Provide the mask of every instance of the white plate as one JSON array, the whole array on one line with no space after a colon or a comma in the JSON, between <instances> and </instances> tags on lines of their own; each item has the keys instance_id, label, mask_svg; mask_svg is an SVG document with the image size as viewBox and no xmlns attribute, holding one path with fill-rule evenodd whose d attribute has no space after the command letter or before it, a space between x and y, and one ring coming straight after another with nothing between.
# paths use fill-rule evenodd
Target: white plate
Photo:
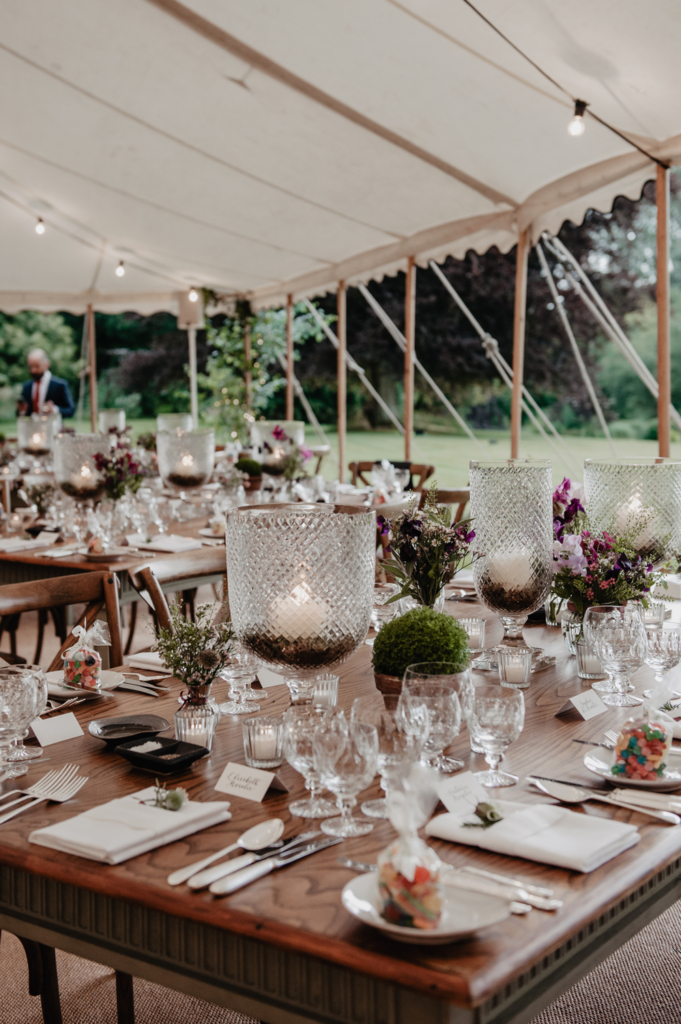
<instances>
[{"instance_id":1,"label":"white plate","mask_svg":"<svg viewBox=\"0 0 681 1024\"><path fill-rule=\"evenodd\" d=\"M653 781L643 780L633 780L624 775L613 775L611 769L616 759L616 752L602 748L592 748L584 754L584 765L588 770L616 786L621 786L645 789L663 792L676 790L681 788L681 773L676 769L667 768L662 777Z\"/></svg>"},{"instance_id":2,"label":"white plate","mask_svg":"<svg viewBox=\"0 0 681 1024\"><path fill-rule=\"evenodd\" d=\"M85 688L77 688L65 686L63 682L63 671L57 670L46 674L48 685L48 692L50 696L55 697L73 696L78 692L82 692ZM115 688L125 681L125 676L120 673L107 670L102 670L100 676L101 690L111 690ZM96 691L88 689L84 692L95 693Z\"/></svg>"},{"instance_id":3,"label":"white plate","mask_svg":"<svg viewBox=\"0 0 681 1024\"><path fill-rule=\"evenodd\" d=\"M202 536L212 538L216 540L224 541L225 538L225 534L216 534L209 528L202 528L197 531Z\"/></svg>"},{"instance_id":4,"label":"white plate","mask_svg":"<svg viewBox=\"0 0 681 1024\"><path fill-rule=\"evenodd\" d=\"M378 929L398 941L422 945L441 945L468 937L483 929L505 920L510 914L510 903L496 896L445 887L443 911L439 927L428 931L391 924L380 917L379 910L378 873L371 872L357 876L343 887L341 899L346 910L360 921Z\"/></svg>"},{"instance_id":5,"label":"white plate","mask_svg":"<svg viewBox=\"0 0 681 1024\"><path fill-rule=\"evenodd\" d=\"M132 558L134 554L129 547L115 546L117 547L110 547L102 552L92 552L88 550L84 552L86 559L93 562L106 562L119 560L125 557Z\"/></svg>"}]
</instances>

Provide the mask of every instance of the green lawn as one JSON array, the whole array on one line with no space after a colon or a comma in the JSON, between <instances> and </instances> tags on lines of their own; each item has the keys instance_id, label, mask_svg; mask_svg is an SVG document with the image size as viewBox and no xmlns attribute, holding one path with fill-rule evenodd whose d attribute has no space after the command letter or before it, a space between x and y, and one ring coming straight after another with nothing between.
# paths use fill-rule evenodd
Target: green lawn
<instances>
[{"instance_id":1,"label":"green lawn","mask_svg":"<svg viewBox=\"0 0 681 1024\"><path fill-rule=\"evenodd\" d=\"M476 434L482 443L480 448L466 437L435 433L418 435L413 439L412 462L423 462L435 465L437 482L443 487L465 486L468 481L468 464L471 459L504 459L510 454L510 440L507 432L477 430ZM567 458L562 453L558 457L542 436L526 430L522 436L521 453L523 457L552 459L554 480L557 484L565 475L581 481L583 460L590 457L611 457L610 449L605 439L596 437L566 437L565 442L572 452L576 467L571 467ZM387 459L404 460L404 440L397 431L354 431L347 434L347 461ZM657 441L618 439L614 443L618 457L657 455ZM155 419L131 420L134 436L143 432L155 430ZM321 470L328 479L337 474L336 466L331 457L327 457ZM16 420L0 422L0 431L10 435L15 435ZM337 436L333 427L324 427L333 451L337 453ZM306 433L308 443L313 444L320 442L315 431L308 427ZM672 445L672 457L681 460L681 442ZM80 430L89 431L89 423L78 424L72 420L71 424Z\"/></svg>"}]
</instances>

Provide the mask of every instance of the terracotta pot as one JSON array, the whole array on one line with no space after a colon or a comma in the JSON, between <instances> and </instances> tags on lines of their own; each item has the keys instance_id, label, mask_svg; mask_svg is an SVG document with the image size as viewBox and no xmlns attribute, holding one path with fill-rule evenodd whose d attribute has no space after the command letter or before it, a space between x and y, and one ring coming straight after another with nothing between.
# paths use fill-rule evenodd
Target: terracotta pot
<instances>
[{"instance_id":1,"label":"terracotta pot","mask_svg":"<svg viewBox=\"0 0 681 1024\"><path fill-rule=\"evenodd\" d=\"M383 695L389 695L400 694L402 690L402 678L380 673L374 672L375 686Z\"/></svg>"},{"instance_id":2,"label":"terracotta pot","mask_svg":"<svg viewBox=\"0 0 681 1024\"><path fill-rule=\"evenodd\" d=\"M255 491L260 490L262 483L262 476L257 477L250 477L246 480L244 480L243 485L245 491Z\"/></svg>"}]
</instances>

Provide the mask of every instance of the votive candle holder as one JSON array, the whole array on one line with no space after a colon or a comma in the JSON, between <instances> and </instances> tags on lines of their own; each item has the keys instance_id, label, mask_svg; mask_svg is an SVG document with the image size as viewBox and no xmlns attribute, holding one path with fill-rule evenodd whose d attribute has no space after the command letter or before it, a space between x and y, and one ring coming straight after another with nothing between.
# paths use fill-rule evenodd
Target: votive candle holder
<instances>
[{"instance_id":1,"label":"votive candle holder","mask_svg":"<svg viewBox=\"0 0 681 1024\"><path fill-rule=\"evenodd\" d=\"M532 664L532 650L528 648L509 649L501 647L498 652L499 677L502 687L518 689L524 689L529 687Z\"/></svg>"},{"instance_id":2,"label":"votive candle holder","mask_svg":"<svg viewBox=\"0 0 681 1024\"><path fill-rule=\"evenodd\" d=\"M280 766L283 762L283 716L260 716L247 719L242 722L242 730L245 762L248 766L261 769L268 769Z\"/></svg>"}]
</instances>

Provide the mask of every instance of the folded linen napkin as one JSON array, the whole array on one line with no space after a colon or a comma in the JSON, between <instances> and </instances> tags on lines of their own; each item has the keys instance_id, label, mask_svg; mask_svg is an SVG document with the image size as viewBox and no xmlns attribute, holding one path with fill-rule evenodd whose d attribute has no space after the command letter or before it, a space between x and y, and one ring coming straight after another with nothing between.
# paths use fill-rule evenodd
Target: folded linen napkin
<instances>
[{"instance_id":1,"label":"folded linen napkin","mask_svg":"<svg viewBox=\"0 0 681 1024\"><path fill-rule=\"evenodd\" d=\"M208 827L230 819L229 801L199 802L187 801L179 811L171 811L140 802L154 799L156 788L150 787L135 794L116 799L58 823L32 832L29 837L29 842L108 864L117 864L155 848L175 841Z\"/></svg>"},{"instance_id":2,"label":"folded linen napkin","mask_svg":"<svg viewBox=\"0 0 681 1024\"><path fill-rule=\"evenodd\" d=\"M146 550L158 552L166 552L173 553L194 550L202 547L202 540L178 535L160 535L147 542L147 541L137 543L136 546L141 550Z\"/></svg>"},{"instance_id":3,"label":"folded linen napkin","mask_svg":"<svg viewBox=\"0 0 681 1024\"><path fill-rule=\"evenodd\" d=\"M125 664L131 667L156 671L162 671L167 669L159 653L151 651L145 651L125 658Z\"/></svg>"},{"instance_id":4,"label":"folded linen napkin","mask_svg":"<svg viewBox=\"0 0 681 1024\"><path fill-rule=\"evenodd\" d=\"M487 828L465 828L462 822L475 820L473 814L448 813L437 816L426 825L426 834L432 836L512 856L520 857L586 873L592 871L620 853L639 842L640 836L635 826L585 814L579 814L557 806L497 800L502 820Z\"/></svg>"},{"instance_id":5,"label":"folded linen napkin","mask_svg":"<svg viewBox=\"0 0 681 1024\"><path fill-rule=\"evenodd\" d=\"M12 553L28 549L33 549L33 550L50 547L57 542L58 536L56 533L34 538L9 538L0 540L0 552L7 553Z\"/></svg>"}]
</instances>

